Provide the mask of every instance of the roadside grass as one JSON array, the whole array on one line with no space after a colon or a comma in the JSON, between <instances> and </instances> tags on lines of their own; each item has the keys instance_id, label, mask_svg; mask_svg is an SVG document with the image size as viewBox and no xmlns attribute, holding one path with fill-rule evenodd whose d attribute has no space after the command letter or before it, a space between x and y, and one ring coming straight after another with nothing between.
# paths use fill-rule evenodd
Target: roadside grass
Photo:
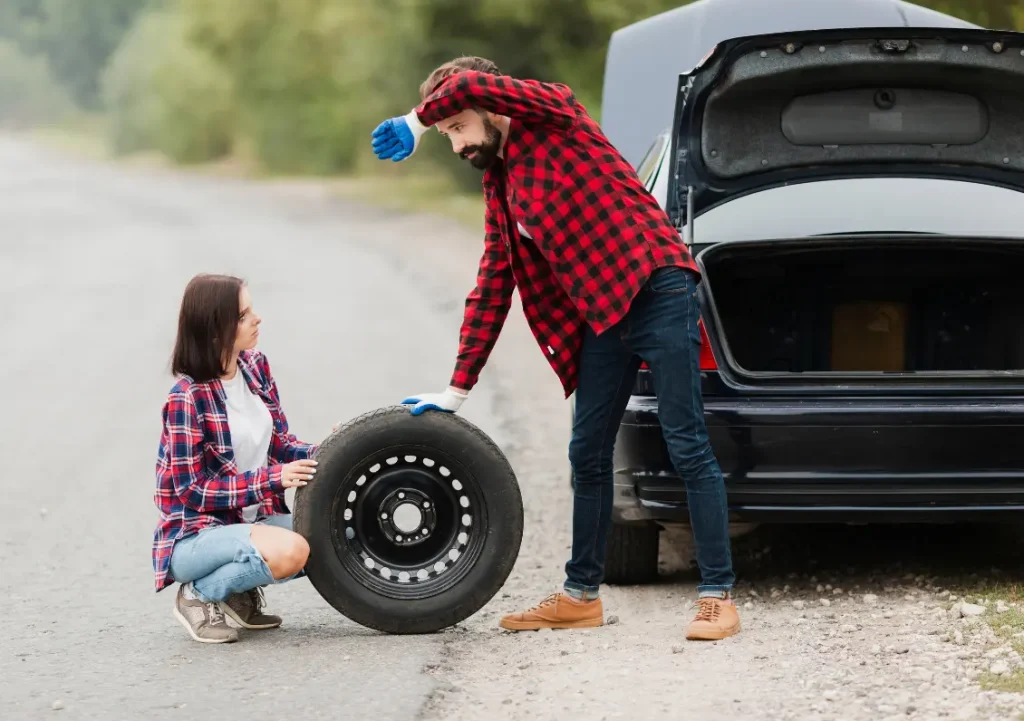
<instances>
[{"instance_id":1,"label":"roadside grass","mask_svg":"<svg viewBox=\"0 0 1024 721\"><path fill-rule=\"evenodd\" d=\"M980 686L985 690L1012 693L1024 693L1024 671L1018 670L1007 676L1001 676L987 672L982 673L977 679ZM1021 713L1021 719L1024 719L1024 713Z\"/></svg>"},{"instance_id":2,"label":"roadside grass","mask_svg":"<svg viewBox=\"0 0 1024 721\"><path fill-rule=\"evenodd\" d=\"M22 133L33 140L68 153L96 160L109 159L111 155L104 139L105 126L104 119L100 116L84 113L76 113L60 122L27 130Z\"/></svg>"},{"instance_id":3,"label":"roadside grass","mask_svg":"<svg viewBox=\"0 0 1024 721\"><path fill-rule=\"evenodd\" d=\"M988 581L978 585L954 587L948 589L959 598L949 603L949 608L960 602L972 603L985 606L987 611L980 618L990 627L997 638L1009 642L1014 651L1024 656L1024 608L1011 606L1009 610L999 613L995 610L997 601L1002 600L1007 604L1024 603L1024 584L1012 582ZM986 671L979 675L977 681L983 689L1003 692L1024 693L1024 669L1018 669L1007 675L999 675ZM1024 713L1019 718L1024 721Z\"/></svg>"},{"instance_id":4,"label":"roadside grass","mask_svg":"<svg viewBox=\"0 0 1024 721\"><path fill-rule=\"evenodd\" d=\"M125 155L115 155L107 145L105 119L99 115L78 114L60 123L24 131L23 135L33 141L61 152L97 161L111 162L127 166L175 169L206 175L273 181L295 181L319 183L339 196L377 207L399 212L428 213L453 220L473 230L483 231L484 204L481 192L468 192L428 163L398 168L389 163L374 165L380 161L361 162L353 174L321 177L309 176L292 177L267 173L243 151L235 155L212 162L182 166L157 152L142 152Z\"/></svg>"},{"instance_id":5,"label":"roadside grass","mask_svg":"<svg viewBox=\"0 0 1024 721\"><path fill-rule=\"evenodd\" d=\"M342 196L379 207L404 212L430 213L454 220L472 229L483 232L484 204L482 193L471 194L457 187L444 176L427 174L421 171L400 175L361 175L334 178L329 181L332 188Z\"/></svg>"}]
</instances>

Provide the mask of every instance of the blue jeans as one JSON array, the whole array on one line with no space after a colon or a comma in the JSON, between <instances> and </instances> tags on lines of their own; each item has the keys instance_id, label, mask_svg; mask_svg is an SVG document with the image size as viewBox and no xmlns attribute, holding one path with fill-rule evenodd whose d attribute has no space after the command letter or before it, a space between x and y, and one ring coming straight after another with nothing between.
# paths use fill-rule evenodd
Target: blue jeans
<instances>
[{"instance_id":1,"label":"blue jeans","mask_svg":"<svg viewBox=\"0 0 1024 721\"><path fill-rule=\"evenodd\" d=\"M175 580L183 584L193 581L193 588L201 600L208 602L225 601L233 594L276 583L282 583L303 575L303 571L285 579L275 580L268 564L251 541L250 535L253 524L240 523L207 528L176 542L170 563L170 571ZM259 522L292 530L292 516L287 513L268 517Z\"/></svg>"},{"instance_id":2,"label":"blue jeans","mask_svg":"<svg viewBox=\"0 0 1024 721\"><path fill-rule=\"evenodd\" d=\"M566 565L565 591L578 598L596 598L603 576L613 500L613 453L618 427L628 402L642 359L652 371L663 435L673 465L685 483L701 581L698 595L725 597L735 583L731 557L726 493L723 477L708 438L704 417L699 366L700 336L698 326L699 313L695 275L680 267L659 268L635 299L625 319L598 337L588 326L581 353L575 417L569 454L574 476L573 536L571 558Z\"/></svg>"}]
</instances>

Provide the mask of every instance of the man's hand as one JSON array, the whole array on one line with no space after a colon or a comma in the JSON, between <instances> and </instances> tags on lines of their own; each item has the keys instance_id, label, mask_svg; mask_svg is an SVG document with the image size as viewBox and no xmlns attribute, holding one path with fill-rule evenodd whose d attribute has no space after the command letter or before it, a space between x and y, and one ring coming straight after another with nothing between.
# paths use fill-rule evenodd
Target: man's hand
<instances>
[{"instance_id":1,"label":"man's hand","mask_svg":"<svg viewBox=\"0 0 1024 721\"><path fill-rule=\"evenodd\" d=\"M407 158L414 153L422 136L429 129L421 123L413 109L408 115L392 118L384 121L373 131L372 138L373 149L378 158L382 160L390 159L394 162L398 162Z\"/></svg>"},{"instance_id":2,"label":"man's hand","mask_svg":"<svg viewBox=\"0 0 1024 721\"><path fill-rule=\"evenodd\" d=\"M413 404L412 415L419 415L428 410L435 410L443 412L456 413L469 394L450 388L441 393L435 393L423 394L406 398L402 401L403 405Z\"/></svg>"}]
</instances>

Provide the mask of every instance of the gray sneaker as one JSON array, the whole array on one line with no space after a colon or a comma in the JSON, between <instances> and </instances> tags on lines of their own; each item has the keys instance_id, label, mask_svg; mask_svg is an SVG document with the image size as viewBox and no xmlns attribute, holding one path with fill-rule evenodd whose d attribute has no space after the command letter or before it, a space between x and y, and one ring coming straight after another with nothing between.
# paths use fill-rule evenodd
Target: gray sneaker
<instances>
[{"instance_id":1,"label":"gray sneaker","mask_svg":"<svg viewBox=\"0 0 1024 721\"><path fill-rule=\"evenodd\" d=\"M262 588L256 588L246 592L234 594L226 601L219 604L222 611L244 628L258 630L275 628L281 625L282 619L277 616L263 613L265 602Z\"/></svg>"},{"instance_id":2,"label":"gray sneaker","mask_svg":"<svg viewBox=\"0 0 1024 721\"><path fill-rule=\"evenodd\" d=\"M196 641L203 643L228 643L237 641L239 637L237 631L228 626L218 603L210 603L197 599L191 600L184 597L184 585L179 587L173 611L174 615Z\"/></svg>"}]
</instances>

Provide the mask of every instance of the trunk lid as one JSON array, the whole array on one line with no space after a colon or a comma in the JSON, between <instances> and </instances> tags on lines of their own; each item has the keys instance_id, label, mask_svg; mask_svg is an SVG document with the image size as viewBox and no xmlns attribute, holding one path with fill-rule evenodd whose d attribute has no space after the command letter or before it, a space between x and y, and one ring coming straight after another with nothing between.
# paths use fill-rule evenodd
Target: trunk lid
<instances>
[{"instance_id":1,"label":"trunk lid","mask_svg":"<svg viewBox=\"0 0 1024 721\"><path fill-rule=\"evenodd\" d=\"M652 138L672 125L678 74L681 69L693 68L708 49L731 37L826 28L909 26L978 27L961 19L901 0L710 0L695 0L620 28L611 34L606 55L601 104L601 123L603 130L629 162L636 165L649 147Z\"/></svg>"},{"instance_id":2,"label":"trunk lid","mask_svg":"<svg viewBox=\"0 0 1024 721\"><path fill-rule=\"evenodd\" d=\"M700 235L700 215L709 209L756 191L808 181L868 177L911 177L968 180L1024 191L1024 34L999 30L933 28L862 28L792 32L736 38L719 43L693 71L681 75L677 91L673 144L676 171L670 178L668 209L690 243Z\"/></svg>"}]
</instances>

